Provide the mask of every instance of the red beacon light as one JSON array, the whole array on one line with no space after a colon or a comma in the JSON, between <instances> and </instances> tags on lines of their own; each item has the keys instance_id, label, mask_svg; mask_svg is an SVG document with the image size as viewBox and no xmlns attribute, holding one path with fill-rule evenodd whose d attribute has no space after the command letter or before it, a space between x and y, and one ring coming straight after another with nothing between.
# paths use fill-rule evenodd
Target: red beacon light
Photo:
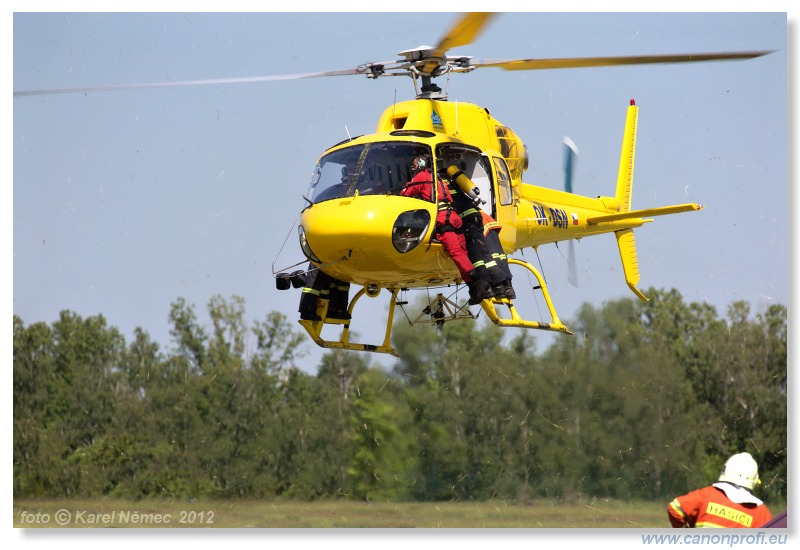
<instances>
[{"instance_id":1,"label":"red beacon light","mask_svg":"<svg viewBox=\"0 0 800 550\"><path fill-rule=\"evenodd\" d=\"M633 99L630 100L630 105L633 106L635 106L635 100Z\"/></svg>"}]
</instances>

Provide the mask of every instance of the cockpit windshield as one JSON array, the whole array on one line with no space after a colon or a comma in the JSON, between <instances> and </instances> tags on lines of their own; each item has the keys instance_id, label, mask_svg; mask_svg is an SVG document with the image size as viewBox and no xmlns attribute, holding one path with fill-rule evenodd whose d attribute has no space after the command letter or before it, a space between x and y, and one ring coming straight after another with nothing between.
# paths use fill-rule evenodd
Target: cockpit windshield
<instances>
[{"instance_id":1,"label":"cockpit windshield","mask_svg":"<svg viewBox=\"0 0 800 550\"><path fill-rule=\"evenodd\" d=\"M315 204L327 200L359 195L381 195L396 194L411 179L410 166L415 156L422 155L431 156L430 148L425 145L409 142L392 141L363 144L338 150L323 156L315 168L309 191L309 200Z\"/></svg>"}]
</instances>

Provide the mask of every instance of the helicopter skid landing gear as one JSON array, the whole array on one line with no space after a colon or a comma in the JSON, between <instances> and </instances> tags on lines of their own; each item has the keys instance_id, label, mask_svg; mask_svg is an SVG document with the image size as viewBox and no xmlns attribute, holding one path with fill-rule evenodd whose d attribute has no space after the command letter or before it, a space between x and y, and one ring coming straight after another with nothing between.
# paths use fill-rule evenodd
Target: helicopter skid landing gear
<instances>
[{"instance_id":1,"label":"helicopter skid landing gear","mask_svg":"<svg viewBox=\"0 0 800 550\"><path fill-rule=\"evenodd\" d=\"M560 332L568 334L573 334L559 319L549 295L545 281L538 271L528 263L514 258L508 258L508 263L519 265L529 270L536 278L552 319L551 323L525 320L518 313L509 299L505 298L493 298L482 301L480 305L492 321L498 326L507 327L527 328ZM498 315L496 306L503 305L508 307L511 318L503 318Z\"/></svg>"},{"instance_id":2,"label":"helicopter skid landing gear","mask_svg":"<svg viewBox=\"0 0 800 550\"><path fill-rule=\"evenodd\" d=\"M322 307L318 308L317 312L321 319L317 321L301 320L299 322L316 344L323 348L386 353L391 355L398 356L390 342L391 330L393 321L396 299L399 289L394 289L392 293L384 340L382 344L376 345L349 342L350 320L327 318L327 300L324 301ZM342 325L342 330L338 340L327 340L321 336L324 324L333 324ZM354 297L350 303L347 312L351 316L356 303L365 293L373 297L378 295L373 292L368 293L367 288L362 288Z\"/></svg>"}]
</instances>

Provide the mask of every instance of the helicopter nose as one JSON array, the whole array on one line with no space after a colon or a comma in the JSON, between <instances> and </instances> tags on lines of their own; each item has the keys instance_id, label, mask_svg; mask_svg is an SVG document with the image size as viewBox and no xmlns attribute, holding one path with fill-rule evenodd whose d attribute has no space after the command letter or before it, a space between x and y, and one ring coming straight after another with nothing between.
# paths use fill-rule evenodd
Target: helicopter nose
<instances>
[{"instance_id":1,"label":"helicopter nose","mask_svg":"<svg viewBox=\"0 0 800 550\"><path fill-rule=\"evenodd\" d=\"M433 205L428 209L426 204L416 199L396 196L365 196L321 202L303 211L299 230L301 245L306 256L312 261L321 265L336 264L336 270L344 269L357 272L360 277L382 280L386 278L380 274L398 269L404 260L404 255L419 245L430 232Z\"/></svg>"}]
</instances>

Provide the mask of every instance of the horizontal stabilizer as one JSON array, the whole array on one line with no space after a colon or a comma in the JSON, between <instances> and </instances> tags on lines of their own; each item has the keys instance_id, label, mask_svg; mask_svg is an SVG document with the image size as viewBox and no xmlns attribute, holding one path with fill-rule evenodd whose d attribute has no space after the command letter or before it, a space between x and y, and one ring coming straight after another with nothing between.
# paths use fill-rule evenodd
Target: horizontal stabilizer
<instances>
[{"instance_id":1,"label":"horizontal stabilizer","mask_svg":"<svg viewBox=\"0 0 800 550\"><path fill-rule=\"evenodd\" d=\"M646 217L665 215L683 212L700 210L704 207L698 204L690 203L686 204L678 205L639 210L594 216L587 218L587 224L594 225L606 222L610 222L628 219L638 219Z\"/></svg>"}]
</instances>

